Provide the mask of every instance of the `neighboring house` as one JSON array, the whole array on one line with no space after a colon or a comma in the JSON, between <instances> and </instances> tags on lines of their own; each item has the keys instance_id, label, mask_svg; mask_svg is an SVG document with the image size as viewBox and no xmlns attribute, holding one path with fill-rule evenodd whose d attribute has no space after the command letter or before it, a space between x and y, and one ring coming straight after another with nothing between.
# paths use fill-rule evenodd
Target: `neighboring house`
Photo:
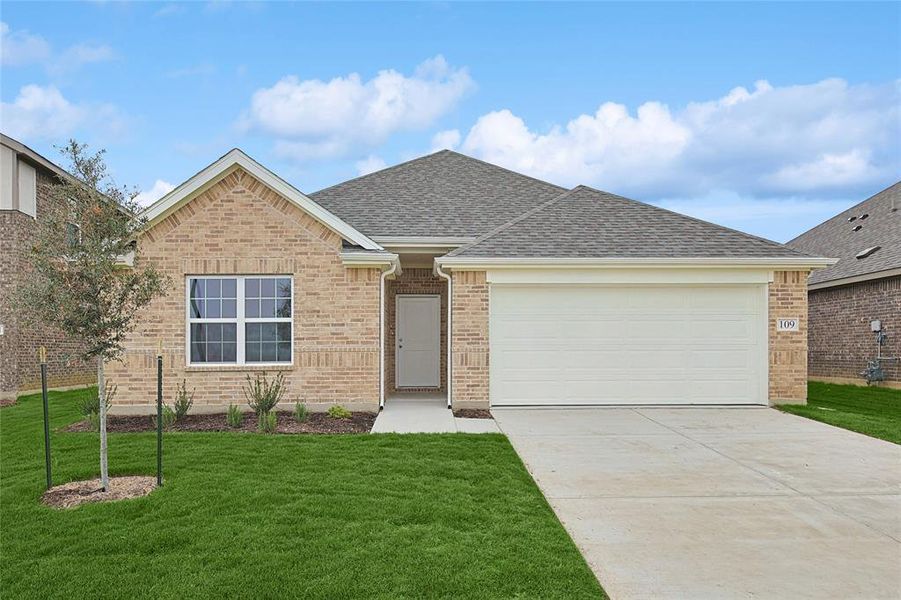
<instances>
[{"instance_id":1,"label":"neighboring house","mask_svg":"<svg viewBox=\"0 0 901 600\"><path fill-rule=\"evenodd\" d=\"M306 196L236 148L146 209L150 227L141 242L143 255L176 282L167 296L151 303L138 330L128 340L124 362L109 365L109 376L119 387L117 412L150 412L155 398L156 344L163 343L167 389L184 379L196 391L195 410L220 410L231 402L243 404L241 388L248 374L283 372L290 386L289 399L307 402L316 410L338 402L352 409L374 410L404 391L431 391L457 408L506 405L633 404L766 404L806 401L808 271L833 263L766 240L582 186L569 190L449 151L441 151Z\"/></svg>"},{"instance_id":2,"label":"neighboring house","mask_svg":"<svg viewBox=\"0 0 901 600\"><path fill-rule=\"evenodd\" d=\"M801 252L838 257L838 262L829 268L812 273L809 282L809 374L812 379L846 383L865 383L863 373L879 351L883 357L901 357L901 209L901 181L826 221L787 243ZM879 360L886 386L901 387L901 360ZM877 346L877 332L872 331L871 321L879 321L884 344Z\"/></svg>"},{"instance_id":3,"label":"neighboring house","mask_svg":"<svg viewBox=\"0 0 901 600\"><path fill-rule=\"evenodd\" d=\"M29 307L18 305L12 295L30 271L28 255L38 220L55 209L50 190L60 179L70 177L64 170L24 145L4 135L0 135L0 402L14 400L19 393L40 390L40 371L37 352L40 345L47 346L49 383L50 387L63 387L95 381L95 367L84 364L76 358L79 345L59 332L50 328L27 324L24 319Z\"/></svg>"}]
</instances>

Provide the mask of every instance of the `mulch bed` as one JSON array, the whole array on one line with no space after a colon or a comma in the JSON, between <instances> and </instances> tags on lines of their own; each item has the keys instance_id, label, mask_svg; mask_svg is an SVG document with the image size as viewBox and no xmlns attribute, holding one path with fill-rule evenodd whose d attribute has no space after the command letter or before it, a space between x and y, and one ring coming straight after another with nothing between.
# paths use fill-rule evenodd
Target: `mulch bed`
<instances>
[{"instance_id":1,"label":"mulch bed","mask_svg":"<svg viewBox=\"0 0 901 600\"><path fill-rule=\"evenodd\" d=\"M17 398L0 398L0 407L12 406L16 404Z\"/></svg>"},{"instance_id":2,"label":"mulch bed","mask_svg":"<svg viewBox=\"0 0 901 600\"><path fill-rule=\"evenodd\" d=\"M113 501L146 496L156 488L156 478L145 476L124 476L109 478L109 488L105 491L101 491L101 482L99 478L85 481L76 481L52 487L43 494L42 502L46 505L59 509L67 509L87 503Z\"/></svg>"},{"instance_id":3,"label":"mulch bed","mask_svg":"<svg viewBox=\"0 0 901 600\"><path fill-rule=\"evenodd\" d=\"M365 412L354 412L349 419L333 419L325 413L309 413L306 421L300 423L296 422L291 411L278 411L277 434L326 434L369 433L377 414ZM257 420L254 414L245 414L242 426L238 428L229 428L224 412L214 414L190 414L175 423L168 431L197 432L257 432ZM107 432L120 433L156 431L155 417L143 415L138 416L110 415L107 420ZM64 431L71 432L85 432L92 431L90 423L83 421L67 426Z\"/></svg>"},{"instance_id":4,"label":"mulch bed","mask_svg":"<svg viewBox=\"0 0 901 600\"><path fill-rule=\"evenodd\" d=\"M454 417L461 418L486 419L494 419L489 409L458 409L453 411Z\"/></svg>"}]
</instances>

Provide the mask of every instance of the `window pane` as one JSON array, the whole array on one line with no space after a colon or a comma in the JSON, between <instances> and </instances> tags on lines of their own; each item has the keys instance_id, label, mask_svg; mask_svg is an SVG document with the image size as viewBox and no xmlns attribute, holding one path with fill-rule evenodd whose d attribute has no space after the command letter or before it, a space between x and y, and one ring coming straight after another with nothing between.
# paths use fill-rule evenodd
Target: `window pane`
<instances>
[{"instance_id":1,"label":"window pane","mask_svg":"<svg viewBox=\"0 0 901 600\"><path fill-rule=\"evenodd\" d=\"M277 357L276 350L276 343L262 343L261 346L261 362L276 362Z\"/></svg>"},{"instance_id":2,"label":"window pane","mask_svg":"<svg viewBox=\"0 0 901 600\"><path fill-rule=\"evenodd\" d=\"M200 324L191 324L191 341L194 343L202 342L205 340L204 335L204 325Z\"/></svg>"},{"instance_id":3,"label":"window pane","mask_svg":"<svg viewBox=\"0 0 901 600\"><path fill-rule=\"evenodd\" d=\"M277 345L277 362L291 362L291 346L290 342L279 342Z\"/></svg>"},{"instance_id":4,"label":"window pane","mask_svg":"<svg viewBox=\"0 0 901 600\"><path fill-rule=\"evenodd\" d=\"M205 345L193 343L191 346L191 362L206 362L206 358Z\"/></svg>"},{"instance_id":5,"label":"window pane","mask_svg":"<svg viewBox=\"0 0 901 600\"><path fill-rule=\"evenodd\" d=\"M237 343L225 343L221 346L223 347L223 362L236 362L236 351Z\"/></svg>"},{"instance_id":6,"label":"window pane","mask_svg":"<svg viewBox=\"0 0 901 600\"><path fill-rule=\"evenodd\" d=\"M278 281L278 292L277 296L280 298L291 298L291 280L286 278L279 278Z\"/></svg>"},{"instance_id":7,"label":"window pane","mask_svg":"<svg viewBox=\"0 0 901 600\"><path fill-rule=\"evenodd\" d=\"M221 314L222 318L236 318L236 300L223 300L221 306Z\"/></svg>"},{"instance_id":8,"label":"window pane","mask_svg":"<svg viewBox=\"0 0 901 600\"><path fill-rule=\"evenodd\" d=\"M259 342L261 338L261 324L257 323L249 323L245 325L245 340L248 342Z\"/></svg>"},{"instance_id":9,"label":"window pane","mask_svg":"<svg viewBox=\"0 0 901 600\"><path fill-rule=\"evenodd\" d=\"M198 318L203 317L204 313L203 306L204 300L191 299L191 318Z\"/></svg>"},{"instance_id":10,"label":"window pane","mask_svg":"<svg viewBox=\"0 0 901 600\"><path fill-rule=\"evenodd\" d=\"M290 342L291 338L291 323L277 323L277 340L281 342L287 341Z\"/></svg>"},{"instance_id":11,"label":"window pane","mask_svg":"<svg viewBox=\"0 0 901 600\"><path fill-rule=\"evenodd\" d=\"M237 323L226 323L221 325L222 329L222 340L226 342L237 342Z\"/></svg>"},{"instance_id":12,"label":"window pane","mask_svg":"<svg viewBox=\"0 0 901 600\"><path fill-rule=\"evenodd\" d=\"M291 318L291 303L290 299L278 299L277 302L277 316L281 318Z\"/></svg>"},{"instance_id":13,"label":"window pane","mask_svg":"<svg viewBox=\"0 0 901 600\"><path fill-rule=\"evenodd\" d=\"M205 287L204 280L200 279L191 279L191 292L190 294L191 298L204 298L204 291Z\"/></svg>"},{"instance_id":14,"label":"window pane","mask_svg":"<svg viewBox=\"0 0 901 600\"><path fill-rule=\"evenodd\" d=\"M265 342L276 342L277 323L261 323L261 340Z\"/></svg>"},{"instance_id":15,"label":"window pane","mask_svg":"<svg viewBox=\"0 0 901 600\"><path fill-rule=\"evenodd\" d=\"M260 362L260 343L248 342L245 346L245 362Z\"/></svg>"},{"instance_id":16,"label":"window pane","mask_svg":"<svg viewBox=\"0 0 901 600\"><path fill-rule=\"evenodd\" d=\"M191 338L191 361L197 363L236 362L236 341L237 323L192 323L190 328Z\"/></svg>"},{"instance_id":17,"label":"window pane","mask_svg":"<svg viewBox=\"0 0 901 600\"><path fill-rule=\"evenodd\" d=\"M260 315L260 311L259 300L245 300L245 316L248 318L258 318Z\"/></svg>"},{"instance_id":18,"label":"window pane","mask_svg":"<svg viewBox=\"0 0 901 600\"><path fill-rule=\"evenodd\" d=\"M222 279L222 298L237 298L236 287L236 279Z\"/></svg>"},{"instance_id":19,"label":"window pane","mask_svg":"<svg viewBox=\"0 0 901 600\"><path fill-rule=\"evenodd\" d=\"M275 279L260 279L260 293L261 297L268 298L275 298Z\"/></svg>"},{"instance_id":20,"label":"window pane","mask_svg":"<svg viewBox=\"0 0 901 600\"><path fill-rule=\"evenodd\" d=\"M207 343L207 354L208 362L222 362L222 350L221 352L222 345L219 343Z\"/></svg>"},{"instance_id":21,"label":"window pane","mask_svg":"<svg viewBox=\"0 0 901 600\"><path fill-rule=\"evenodd\" d=\"M211 300L207 299L205 303L206 303L206 310L204 316L206 318L220 318L221 312L221 301L217 299L215 300Z\"/></svg>"},{"instance_id":22,"label":"window pane","mask_svg":"<svg viewBox=\"0 0 901 600\"><path fill-rule=\"evenodd\" d=\"M245 298L259 298L259 291L260 287L258 279L245 279Z\"/></svg>"},{"instance_id":23,"label":"window pane","mask_svg":"<svg viewBox=\"0 0 901 600\"><path fill-rule=\"evenodd\" d=\"M217 298L221 297L221 280L217 279L210 279L206 281L206 297L211 298Z\"/></svg>"},{"instance_id":24,"label":"window pane","mask_svg":"<svg viewBox=\"0 0 901 600\"><path fill-rule=\"evenodd\" d=\"M275 299L261 299L260 314L260 318L273 318L276 316L275 303Z\"/></svg>"},{"instance_id":25,"label":"window pane","mask_svg":"<svg viewBox=\"0 0 901 600\"><path fill-rule=\"evenodd\" d=\"M210 324L205 326L207 334L207 341L212 342L220 342L222 338L222 329L221 325L217 324Z\"/></svg>"}]
</instances>

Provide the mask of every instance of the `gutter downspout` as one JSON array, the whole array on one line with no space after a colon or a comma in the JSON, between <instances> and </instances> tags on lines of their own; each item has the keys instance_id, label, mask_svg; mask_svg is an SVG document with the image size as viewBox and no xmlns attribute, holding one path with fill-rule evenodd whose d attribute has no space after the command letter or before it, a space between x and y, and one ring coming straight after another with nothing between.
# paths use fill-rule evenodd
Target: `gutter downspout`
<instances>
[{"instance_id":1,"label":"gutter downspout","mask_svg":"<svg viewBox=\"0 0 901 600\"><path fill-rule=\"evenodd\" d=\"M447 331L446 335L447 339L447 349L446 353L447 357L447 386L447 408L452 409L452 311L452 300L453 296L452 281L450 274L443 272L440 265L435 263L435 273L440 277L447 280L448 285L447 294Z\"/></svg>"},{"instance_id":2,"label":"gutter downspout","mask_svg":"<svg viewBox=\"0 0 901 600\"><path fill-rule=\"evenodd\" d=\"M387 277L395 273L399 263L399 259L392 263L389 269L382 271L380 278L380 325L379 348L380 352L379 369L379 408L380 412L384 408L385 400L385 375L384 371L385 367L385 282Z\"/></svg>"}]
</instances>

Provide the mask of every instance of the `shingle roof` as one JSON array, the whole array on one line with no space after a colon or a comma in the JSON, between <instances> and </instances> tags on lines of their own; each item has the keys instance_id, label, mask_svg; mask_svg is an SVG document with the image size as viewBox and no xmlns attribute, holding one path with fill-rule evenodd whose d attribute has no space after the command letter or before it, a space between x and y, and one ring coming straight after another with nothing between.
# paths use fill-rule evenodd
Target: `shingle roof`
<instances>
[{"instance_id":1,"label":"shingle roof","mask_svg":"<svg viewBox=\"0 0 901 600\"><path fill-rule=\"evenodd\" d=\"M524 214L468 245L451 252L448 256L473 257L563 258L798 258L806 255L780 244L653 206L583 186L579 186Z\"/></svg>"},{"instance_id":2,"label":"shingle roof","mask_svg":"<svg viewBox=\"0 0 901 600\"><path fill-rule=\"evenodd\" d=\"M846 210L787 243L791 247L806 253L812 253L839 259L836 264L826 269L814 272L809 280L811 284L824 283L846 278L868 275L901 267L901 181ZM877 246L882 248L865 258L857 259L857 255L863 251Z\"/></svg>"},{"instance_id":3,"label":"shingle roof","mask_svg":"<svg viewBox=\"0 0 901 600\"><path fill-rule=\"evenodd\" d=\"M449 150L445 150L413 160L309 194L313 200L368 236L398 236L475 237L483 234L560 194L565 189Z\"/></svg>"}]
</instances>

